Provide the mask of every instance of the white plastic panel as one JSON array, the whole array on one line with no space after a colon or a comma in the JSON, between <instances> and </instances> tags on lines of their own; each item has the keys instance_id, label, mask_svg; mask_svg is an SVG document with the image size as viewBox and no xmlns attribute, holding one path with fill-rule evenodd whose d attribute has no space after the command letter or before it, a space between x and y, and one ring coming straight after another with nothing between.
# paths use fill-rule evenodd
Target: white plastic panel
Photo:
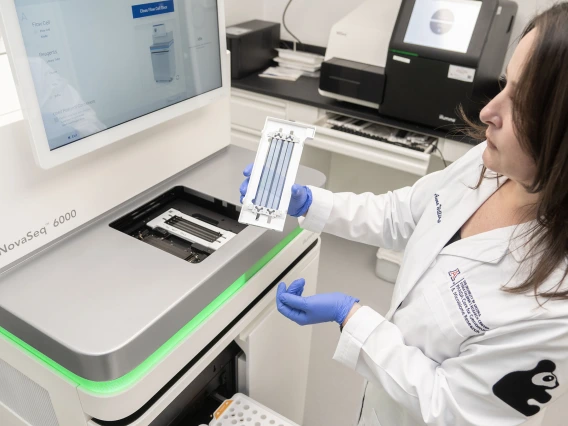
<instances>
[{"instance_id":1,"label":"white plastic panel","mask_svg":"<svg viewBox=\"0 0 568 426\"><path fill-rule=\"evenodd\" d=\"M304 144L307 139L314 139L316 128L289 121L268 117L264 127L247 191L239 219L241 223L257 226L279 231L283 231L291 194L291 188L294 183L299 165Z\"/></svg>"},{"instance_id":2,"label":"white plastic panel","mask_svg":"<svg viewBox=\"0 0 568 426\"><path fill-rule=\"evenodd\" d=\"M281 315L276 308L274 291L270 304L256 320L241 333L237 342L245 352L247 361L246 386L249 396L295 422L303 424L306 406L309 366L313 328L300 326ZM306 281L303 295L309 296L316 293L319 257L285 277L284 282L288 285L295 279L303 277Z\"/></svg>"},{"instance_id":3,"label":"white plastic panel","mask_svg":"<svg viewBox=\"0 0 568 426\"><path fill-rule=\"evenodd\" d=\"M29 426L29 424L22 419L22 418L6 407L0 402L0 424L3 426Z\"/></svg>"},{"instance_id":4,"label":"white plastic panel","mask_svg":"<svg viewBox=\"0 0 568 426\"><path fill-rule=\"evenodd\" d=\"M0 359L0 402L26 421L32 426L59 426L49 394L45 389L23 374L5 362Z\"/></svg>"},{"instance_id":5,"label":"white plastic panel","mask_svg":"<svg viewBox=\"0 0 568 426\"><path fill-rule=\"evenodd\" d=\"M0 364L3 364L0 382L0 387L5 393L0 404L0 426L56 425L63 426L86 426L87 421L77 394L76 385L68 381L64 376L49 368L35 357L31 357L18 346L1 335L0 340Z\"/></svg>"}]
</instances>

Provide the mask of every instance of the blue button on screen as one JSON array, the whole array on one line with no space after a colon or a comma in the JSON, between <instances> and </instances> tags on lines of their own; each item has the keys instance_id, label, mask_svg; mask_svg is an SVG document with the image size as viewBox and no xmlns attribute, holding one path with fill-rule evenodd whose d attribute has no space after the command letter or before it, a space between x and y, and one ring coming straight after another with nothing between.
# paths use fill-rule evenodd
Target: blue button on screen
<instances>
[{"instance_id":1,"label":"blue button on screen","mask_svg":"<svg viewBox=\"0 0 568 426\"><path fill-rule=\"evenodd\" d=\"M171 0L135 5L132 6L132 11L134 19L174 12L174 2L175 1Z\"/></svg>"}]
</instances>

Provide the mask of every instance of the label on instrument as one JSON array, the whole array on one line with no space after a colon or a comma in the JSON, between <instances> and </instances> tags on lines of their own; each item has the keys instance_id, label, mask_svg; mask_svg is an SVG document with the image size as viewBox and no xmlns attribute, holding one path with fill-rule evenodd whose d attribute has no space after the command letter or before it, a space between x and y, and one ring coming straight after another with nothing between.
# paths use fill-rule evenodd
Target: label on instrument
<instances>
[{"instance_id":1,"label":"label on instrument","mask_svg":"<svg viewBox=\"0 0 568 426\"><path fill-rule=\"evenodd\" d=\"M412 61L409 58L403 57L397 55L393 55L393 60L409 64Z\"/></svg>"},{"instance_id":2,"label":"label on instrument","mask_svg":"<svg viewBox=\"0 0 568 426\"><path fill-rule=\"evenodd\" d=\"M251 31L250 29L239 27L233 26L235 27L230 27L226 28L226 34L238 36L239 35L245 34Z\"/></svg>"},{"instance_id":3,"label":"label on instrument","mask_svg":"<svg viewBox=\"0 0 568 426\"><path fill-rule=\"evenodd\" d=\"M466 82L473 83L475 75L476 70L471 68L464 67L452 65L449 66L448 78L462 81Z\"/></svg>"},{"instance_id":4,"label":"label on instrument","mask_svg":"<svg viewBox=\"0 0 568 426\"><path fill-rule=\"evenodd\" d=\"M214 414L215 419L218 420L232 403L234 401L230 400L226 400L221 406Z\"/></svg>"}]
</instances>

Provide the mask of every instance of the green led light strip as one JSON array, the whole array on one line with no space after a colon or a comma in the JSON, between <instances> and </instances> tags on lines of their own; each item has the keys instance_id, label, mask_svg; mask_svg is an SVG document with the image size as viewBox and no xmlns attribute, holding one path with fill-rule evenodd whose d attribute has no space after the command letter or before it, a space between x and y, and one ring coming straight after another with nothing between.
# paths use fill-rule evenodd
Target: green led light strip
<instances>
[{"instance_id":1,"label":"green led light strip","mask_svg":"<svg viewBox=\"0 0 568 426\"><path fill-rule=\"evenodd\" d=\"M410 56L416 57L420 56L418 54L404 51L392 49L389 50L393 53L395 53Z\"/></svg>"},{"instance_id":2,"label":"green led light strip","mask_svg":"<svg viewBox=\"0 0 568 426\"><path fill-rule=\"evenodd\" d=\"M103 394L117 393L131 386L153 369L164 357L170 353L202 323L242 287L297 236L301 233L302 229L298 227L267 253L250 269L241 276L212 302L151 355L133 370L121 377L110 381L102 382L91 381L78 376L60 365L26 343L6 330L0 327L0 335L2 335L25 351L79 386L92 393Z\"/></svg>"}]
</instances>

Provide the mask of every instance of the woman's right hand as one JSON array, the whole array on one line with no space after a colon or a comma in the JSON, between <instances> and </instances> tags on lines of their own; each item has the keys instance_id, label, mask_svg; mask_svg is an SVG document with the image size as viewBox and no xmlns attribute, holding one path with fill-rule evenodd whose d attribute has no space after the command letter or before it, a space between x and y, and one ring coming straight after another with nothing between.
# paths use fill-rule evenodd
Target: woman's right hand
<instances>
[{"instance_id":1,"label":"woman's right hand","mask_svg":"<svg viewBox=\"0 0 568 426\"><path fill-rule=\"evenodd\" d=\"M306 215L312 203L312 194L310 189L306 186L294 184L292 187L290 203L288 209L288 215L295 217L305 216ZM243 172L245 179L240 187L240 201L242 204L247 191L253 167L253 164L249 164L244 170Z\"/></svg>"}]
</instances>

